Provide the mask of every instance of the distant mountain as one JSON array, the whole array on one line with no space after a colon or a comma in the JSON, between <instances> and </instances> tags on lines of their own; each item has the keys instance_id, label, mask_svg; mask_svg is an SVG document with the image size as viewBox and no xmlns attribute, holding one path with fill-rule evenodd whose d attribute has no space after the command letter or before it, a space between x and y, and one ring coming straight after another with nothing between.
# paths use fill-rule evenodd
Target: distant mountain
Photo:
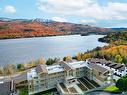
<instances>
[{"instance_id":1,"label":"distant mountain","mask_svg":"<svg viewBox=\"0 0 127 95\"><path fill-rule=\"evenodd\" d=\"M29 19L14 19L2 17L0 17L0 21L10 22L15 21L29 21Z\"/></svg>"},{"instance_id":2,"label":"distant mountain","mask_svg":"<svg viewBox=\"0 0 127 95\"><path fill-rule=\"evenodd\" d=\"M29 37L33 37L50 36L56 35L73 34L79 34L86 35L90 33L103 34L104 34L111 31L112 29L105 28L101 28L88 25L78 24L66 22L58 22L50 20L37 18L38 19L16 19L4 18L0 18L0 39L15 38Z\"/></svg>"},{"instance_id":3,"label":"distant mountain","mask_svg":"<svg viewBox=\"0 0 127 95\"><path fill-rule=\"evenodd\" d=\"M113 30L119 31L123 30L127 30L127 28L110 28Z\"/></svg>"},{"instance_id":4,"label":"distant mountain","mask_svg":"<svg viewBox=\"0 0 127 95\"><path fill-rule=\"evenodd\" d=\"M19 20L4 19L0 19L0 39L3 39L16 38L32 37L38 37L47 36L62 35L65 33L59 32L58 32L54 29L50 27L46 26L43 24L41 24L35 21L27 20L21 20L17 19Z\"/></svg>"},{"instance_id":5,"label":"distant mountain","mask_svg":"<svg viewBox=\"0 0 127 95\"><path fill-rule=\"evenodd\" d=\"M105 28L101 28L88 25L78 24L66 22L58 22L50 20L38 19L34 19L34 21L44 24L46 26L53 28L57 31L60 32L64 32L66 34L82 34L86 33L84 34L91 33L105 33L110 31L113 29Z\"/></svg>"}]
</instances>

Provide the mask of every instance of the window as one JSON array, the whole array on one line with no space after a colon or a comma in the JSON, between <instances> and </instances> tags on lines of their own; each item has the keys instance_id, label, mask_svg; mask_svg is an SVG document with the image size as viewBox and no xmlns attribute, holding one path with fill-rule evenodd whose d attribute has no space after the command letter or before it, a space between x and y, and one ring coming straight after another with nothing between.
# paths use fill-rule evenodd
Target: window
<instances>
[{"instance_id":1,"label":"window","mask_svg":"<svg viewBox=\"0 0 127 95\"><path fill-rule=\"evenodd\" d=\"M99 72L99 76L100 75L103 73Z\"/></svg>"}]
</instances>

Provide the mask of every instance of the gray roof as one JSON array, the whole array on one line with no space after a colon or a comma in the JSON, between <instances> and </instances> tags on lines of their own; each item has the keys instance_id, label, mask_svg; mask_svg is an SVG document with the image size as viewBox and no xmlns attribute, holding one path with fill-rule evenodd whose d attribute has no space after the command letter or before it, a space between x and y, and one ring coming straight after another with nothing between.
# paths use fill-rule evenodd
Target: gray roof
<instances>
[{"instance_id":1,"label":"gray roof","mask_svg":"<svg viewBox=\"0 0 127 95\"><path fill-rule=\"evenodd\" d=\"M65 69L63 70L67 70L65 71L71 70L71 68L66 62L62 61L58 63Z\"/></svg>"},{"instance_id":2,"label":"gray roof","mask_svg":"<svg viewBox=\"0 0 127 95\"><path fill-rule=\"evenodd\" d=\"M7 82L3 83L0 83L0 95L11 95L9 94L13 91L11 91L12 87L11 89L12 82Z\"/></svg>"},{"instance_id":3,"label":"gray roof","mask_svg":"<svg viewBox=\"0 0 127 95\"><path fill-rule=\"evenodd\" d=\"M110 63L108 66L113 68L114 67L118 64L114 63Z\"/></svg>"},{"instance_id":4,"label":"gray roof","mask_svg":"<svg viewBox=\"0 0 127 95\"><path fill-rule=\"evenodd\" d=\"M68 63L77 62L77 60L73 60L75 59L71 60L67 60L66 62Z\"/></svg>"},{"instance_id":5,"label":"gray roof","mask_svg":"<svg viewBox=\"0 0 127 95\"><path fill-rule=\"evenodd\" d=\"M46 65L38 65L36 68L37 73L47 73Z\"/></svg>"},{"instance_id":6,"label":"gray roof","mask_svg":"<svg viewBox=\"0 0 127 95\"><path fill-rule=\"evenodd\" d=\"M89 62L94 63L98 63L103 64L108 62L104 59L92 58L88 59Z\"/></svg>"},{"instance_id":7,"label":"gray roof","mask_svg":"<svg viewBox=\"0 0 127 95\"><path fill-rule=\"evenodd\" d=\"M88 60L89 62L93 63L104 64L109 67L116 69L118 69L120 71L125 70L125 67L127 67L127 65L126 65L119 63L115 63L111 61L108 61L104 59L92 58Z\"/></svg>"},{"instance_id":8,"label":"gray roof","mask_svg":"<svg viewBox=\"0 0 127 95\"><path fill-rule=\"evenodd\" d=\"M19 83L27 80L27 73L23 73L21 74L16 76L11 79L13 79L15 83Z\"/></svg>"},{"instance_id":9,"label":"gray roof","mask_svg":"<svg viewBox=\"0 0 127 95\"><path fill-rule=\"evenodd\" d=\"M8 82L12 80L15 82L13 83L17 83L16 84L27 80L27 73L25 72L26 73L22 73L18 75L9 77L5 77L1 79L0 80L1 81ZM0 93L0 95L1 95L1 94Z\"/></svg>"},{"instance_id":10,"label":"gray roof","mask_svg":"<svg viewBox=\"0 0 127 95\"><path fill-rule=\"evenodd\" d=\"M108 69L105 68L96 64L90 63L92 64L88 64L88 66L92 67L91 68L96 70L102 73L102 74L106 72Z\"/></svg>"},{"instance_id":11,"label":"gray roof","mask_svg":"<svg viewBox=\"0 0 127 95\"><path fill-rule=\"evenodd\" d=\"M119 71L125 70L125 68L126 66L122 64L118 63L120 64L118 64L113 68L116 69L121 70Z\"/></svg>"}]
</instances>

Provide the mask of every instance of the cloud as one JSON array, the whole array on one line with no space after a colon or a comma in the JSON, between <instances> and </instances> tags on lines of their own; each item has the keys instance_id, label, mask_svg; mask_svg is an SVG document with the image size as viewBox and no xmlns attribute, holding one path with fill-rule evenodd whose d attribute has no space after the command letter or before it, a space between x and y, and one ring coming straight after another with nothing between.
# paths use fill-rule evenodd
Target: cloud
<instances>
[{"instance_id":1,"label":"cloud","mask_svg":"<svg viewBox=\"0 0 127 95\"><path fill-rule=\"evenodd\" d=\"M6 6L5 6L3 10L5 13L9 13L12 14L16 12L16 11L15 7L11 6L12 5L8 5Z\"/></svg>"},{"instance_id":2,"label":"cloud","mask_svg":"<svg viewBox=\"0 0 127 95\"><path fill-rule=\"evenodd\" d=\"M52 20L62 22L67 22L67 20L63 18L59 17L53 17Z\"/></svg>"},{"instance_id":3,"label":"cloud","mask_svg":"<svg viewBox=\"0 0 127 95\"><path fill-rule=\"evenodd\" d=\"M80 22L83 24L96 24L97 22L95 20L91 19L89 20L81 20Z\"/></svg>"},{"instance_id":4,"label":"cloud","mask_svg":"<svg viewBox=\"0 0 127 95\"><path fill-rule=\"evenodd\" d=\"M84 17L91 18L99 20L123 20L127 18L127 3L114 2L108 1L108 3L104 5L99 4L97 0L77 0L79 1L75 0L38 0L38 9L42 11L46 11L47 12L60 14L67 15L73 15L80 16Z\"/></svg>"}]
</instances>

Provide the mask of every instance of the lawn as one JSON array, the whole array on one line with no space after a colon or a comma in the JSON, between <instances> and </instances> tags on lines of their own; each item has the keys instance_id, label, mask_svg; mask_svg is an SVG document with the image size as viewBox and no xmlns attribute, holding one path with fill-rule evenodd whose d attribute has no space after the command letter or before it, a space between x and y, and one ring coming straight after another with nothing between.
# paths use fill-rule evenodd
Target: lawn
<instances>
[{"instance_id":1,"label":"lawn","mask_svg":"<svg viewBox=\"0 0 127 95\"><path fill-rule=\"evenodd\" d=\"M18 88L19 94L20 95L28 95L28 87L21 87L23 88Z\"/></svg>"},{"instance_id":2,"label":"lawn","mask_svg":"<svg viewBox=\"0 0 127 95\"><path fill-rule=\"evenodd\" d=\"M112 86L110 86L104 89L104 91L115 92L119 92L119 89L114 85Z\"/></svg>"}]
</instances>

